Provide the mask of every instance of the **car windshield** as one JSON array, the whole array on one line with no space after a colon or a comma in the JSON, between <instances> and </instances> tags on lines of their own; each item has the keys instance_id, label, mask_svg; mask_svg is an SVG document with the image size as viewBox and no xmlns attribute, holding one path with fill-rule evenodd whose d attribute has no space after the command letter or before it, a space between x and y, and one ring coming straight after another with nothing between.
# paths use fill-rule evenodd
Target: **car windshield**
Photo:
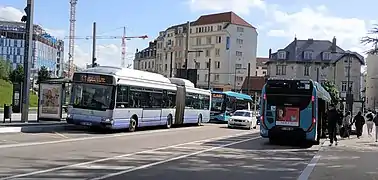
<instances>
[{"instance_id":1,"label":"car windshield","mask_svg":"<svg viewBox=\"0 0 378 180\"><path fill-rule=\"evenodd\" d=\"M251 115L251 113L250 112L242 111L237 111L232 115L235 116L239 116L250 117Z\"/></svg>"},{"instance_id":2,"label":"car windshield","mask_svg":"<svg viewBox=\"0 0 378 180\"><path fill-rule=\"evenodd\" d=\"M102 110L111 109L114 103L113 92L114 88L115 87L106 85L90 84L83 84L79 83L81 84L73 84L72 91L72 97L71 102L74 108L90 109L95 110Z\"/></svg>"}]
</instances>

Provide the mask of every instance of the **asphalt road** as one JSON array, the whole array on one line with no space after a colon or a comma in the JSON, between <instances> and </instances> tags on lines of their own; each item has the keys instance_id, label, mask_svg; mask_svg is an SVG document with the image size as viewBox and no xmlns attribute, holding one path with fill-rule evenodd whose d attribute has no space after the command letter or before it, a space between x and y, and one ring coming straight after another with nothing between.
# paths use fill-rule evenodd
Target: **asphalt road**
<instances>
[{"instance_id":1,"label":"asphalt road","mask_svg":"<svg viewBox=\"0 0 378 180\"><path fill-rule=\"evenodd\" d=\"M216 125L208 124L201 127L193 127L177 128L166 130L154 130L129 133L99 134L83 131L79 131L32 134L14 134L0 137L8 143L0 144L0 179L126 179L131 180L136 179L140 180L147 179L181 180L190 179L215 179L219 180L240 179L297 179L318 150L319 146L305 149L282 146L269 145L265 139L261 139L258 133L258 129L252 130L226 129L224 125Z\"/></svg>"}]
</instances>

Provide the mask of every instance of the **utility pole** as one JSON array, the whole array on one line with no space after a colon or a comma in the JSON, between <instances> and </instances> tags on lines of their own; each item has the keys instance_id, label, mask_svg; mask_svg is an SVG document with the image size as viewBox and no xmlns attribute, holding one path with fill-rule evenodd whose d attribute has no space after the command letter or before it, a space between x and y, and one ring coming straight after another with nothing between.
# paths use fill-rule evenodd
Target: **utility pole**
<instances>
[{"instance_id":1,"label":"utility pole","mask_svg":"<svg viewBox=\"0 0 378 180\"><path fill-rule=\"evenodd\" d=\"M186 43L185 58L185 78L188 79L188 60L189 48L189 44L190 28L190 23L191 22L187 21L187 28L186 39Z\"/></svg>"},{"instance_id":2,"label":"utility pole","mask_svg":"<svg viewBox=\"0 0 378 180\"><path fill-rule=\"evenodd\" d=\"M247 93L249 96L250 88L250 63L248 63L248 67L247 82Z\"/></svg>"},{"instance_id":3,"label":"utility pole","mask_svg":"<svg viewBox=\"0 0 378 180\"><path fill-rule=\"evenodd\" d=\"M173 70L173 51L171 51L170 54L170 78L172 78L173 74L172 76Z\"/></svg>"},{"instance_id":4,"label":"utility pole","mask_svg":"<svg viewBox=\"0 0 378 180\"><path fill-rule=\"evenodd\" d=\"M210 87L211 73L211 58L209 58L209 62L208 75L208 88L210 91Z\"/></svg>"},{"instance_id":5,"label":"utility pole","mask_svg":"<svg viewBox=\"0 0 378 180\"><path fill-rule=\"evenodd\" d=\"M317 67L317 73L316 80L319 84L320 83L319 80L319 67Z\"/></svg>"},{"instance_id":6,"label":"utility pole","mask_svg":"<svg viewBox=\"0 0 378 180\"><path fill-rule=\"evenodd\" d=\"M24 15L21 20L22 21L26 21L25 45L24 50L24 60L23 64L24 72L24 77L22 89L22 107L21 121L24 122L28 122L29 104L30 75L30 71L29 64L32 58L32 53L33 29L33 24L34 4L34 0L27 0L27 5L25 9L26 17Z\"/></svg>"},{"instance_id":7,"label":"utility pole","mask_svg":"<svg viewBox=\"0 0 378 180\"><path fill-rule=\"evenodd\" d=\"M346 97L348 109L348 112L349 110L352 114L353 107L352 109L353 103L353 96L351 91L352 91L350 84L350 80L351 66L351 54L349 53L347 53L348 65L347 83L347 93Z\"/></svg>"},{"instance_id":8,"label":"utility pole","mask_svg":"<svg viewBox=\"0 0 378 180\"><path fill-rule=\"evenodd\" d=\"M94 22L93 25L93 36L92 41L93 39L92 46L92 67L96 67L97 66L96 61L96 22Z\"/></svg>"}]
</instances>

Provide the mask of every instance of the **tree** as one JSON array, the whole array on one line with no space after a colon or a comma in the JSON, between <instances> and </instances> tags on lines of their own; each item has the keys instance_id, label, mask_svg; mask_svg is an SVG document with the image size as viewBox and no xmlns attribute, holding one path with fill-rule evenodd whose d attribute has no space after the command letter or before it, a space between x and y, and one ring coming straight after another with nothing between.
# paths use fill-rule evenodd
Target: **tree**
<instances>
[{"instance_id":1,"label":"tree","mask_svg":"<svg viewBox=\"0 0 378 180\"><path fill-rule=\"evenodd\" d=\"M10 71L11 71L11 67L10 62L5 60L0 57L0 79L7 80L9 79Z\"/></svg>"},{"instance_id":2,"label":"tree","mask_svg":"<svg viewBox=\"0 0 378 180\"><path fill-rule=\"evenodd\" d=\"M42 66L38 72L38 76L37 83L42 82L51 78L51 75L48 70L45 66Z\"/></svg>"},{"instance_id":3,"label":"tree","mask_svg":"<svg viewBox=\"0 0 378 180\"><path fill-rule=\"evenodd\" d=\"M322 86L323 86L325 90L329 93L332 99L332 103L336 105L337 105L340 100L339 93L338 89L337 88L334 83L333 83L329 81L325 81Z\"/></svg>"},{"instance_id":4,"label":"tree","mask_svg":"<svg viewBox=\"0 0 378 180\"><path fill-rule=\"evenodd\" d=\"M377 38L378 32L378 24L373 25L376 26L373 28L367 33L370 34L362 38L361 41L362 44L366 45L370 44L372 47L373 48L369 50L365 53L372 54L378 54L378 36ZM373 35L377 36L375 38L370 36L369 35Z\"/></svg>"},{"instance_id":5,"label":"tree","mask_svg":"<svg viewBox=\"0 0 378 180\"><path fill-rule=\"evenodd\" d=\"M12 83L19 83L23 82L24 78L24 73L23 66L19 64L18 64L16 68L17 69L15 69L9 74L9 78Z\"/></svg>"}]
</instances>

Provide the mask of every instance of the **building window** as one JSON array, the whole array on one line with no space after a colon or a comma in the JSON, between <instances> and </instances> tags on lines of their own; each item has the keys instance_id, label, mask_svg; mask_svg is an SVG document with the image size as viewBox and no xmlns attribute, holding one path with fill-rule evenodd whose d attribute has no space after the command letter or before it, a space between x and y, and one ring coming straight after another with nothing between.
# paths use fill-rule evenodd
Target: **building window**
<instances>
[{"instance_id":1,"label":"building window","mask_svg":"<svg viewBox=\"0 0 378 180\"><path fill-rule=\"evenodd\" d=\"M222 42L222 40L221 36L216 36L216 43L218 43L218 44Z\"/></svg>"},{"instance_id":2,"label":"building window","mask_svg":"<svg viewBox=\"0 0 378 180\"><path fill-rule=\"evenodd\" d=\"M313 52L309 51L305 51L304 54L304 59L307 60L312 60L313 58Z\"/></svg>"},{"instance_id":3,"label":"building window","mask_svg":"<svg viewBox=\"0 0 378 180\"><path fill-rule=\"evenodd\" d=\"M306 66L308 65L304 66L304 76L309 76L310 74L310 66Z\"/></svg>"},{"instance_id":4,"label":"building window","mask_svg":"<svg viewBox=\"0 0 378 180\"><path fill-rule=\"evenodd\" d=\"M348 76L349 68L350 67L346 66L344 68L344 75L347 76Z\"/></svg>"},{"instance_id":5,"label":"building window","mask_svg":"<svg viewBox=\"0 0 378 180\"><path fill-rule=\"evenodd\" d=\"M323 60L331 60L331 53L329 52L323 52L323 57L322 55Z\"/></svg>"},{"instance_id":6,"label":"building window","mask_svg":"<svg viewBox=\"0 0 378 180\"><path fill-rule=\"evenodd\" d=\"M278 59L282 60L285 59L286 59L286 52L284 51L279 51L278 54Z\"/></svg>"},{"instance_id":7,"label":"building window","mask_svg":"<svg viewBox=\"0 0 378 180\"><path fill-rule=\"evenodd\" d=\"M206 68L209 69L210 65L209 67L209 62L206 62Z\"/></svg>"},{"instance_id":8,"label":"building window","mask_svg":"<svg viewBox=\"0 0 378 180\"><path fill-rule=\"evenodd\" d=\"M286 65L277 65L276 68L276 75L286 75Z\"/></svg>"},{"instance_id":9,"label":"building window","mask_svg":"<svg viewBox=\"0 0 378 180\"><path fill-rule=\"evenodd\" d=\"M241 76L237 76L236 79L238 81L243 81L243 77Z\"/></svg>"},{"instance_id":10,"label":"building window","mask_svg":"<svg viewBox=\"0 0 378 180\"><path fill-rule=\"evenodd\" d=\"M217 27L218 29L216 30L221 31L222 29L222 25L218 25Z\"/></svg>"},{"instance_id":11,"label":"building window","mask_svg":"<svg viewBox=\"0 0 378 180\"><path fill-rule=\"evenodd\" d=\"M213 26L210 26L210 31L213 32Z\"/></svg>"},{"instance_id":12,"label":"building window","mask_svg":"<svg viewBox=\"0 0 378 180\"><path fill-rule=\"evenodd\" d=\"M242 64L235 64L235 68L238 69L242 68Z\"/></svg>"},{"instance_id":13,"label":"building window","mask_svg":"<svg viewBox=\"0 0 378 180\"><path fill-rule=\"evenodd\" d=\"M343 81L341 87L341 91L343 92L347 92L348 88L347 85L347 81ZM353 83L351 80L349 83L350 90L352 91L353 89Z\"/></svg>"},{"instance_id":14,"label":"building window","mask_svg":"<svg viewBox=\"0 0 378 180\"><path fill-rule=\"evenodd\" d=\"M244 32L244 28L240 27L237 27L237 32Z\"/></svg>"},{"instance_id":15,"label":"building window","mask_svg":"<svg viewBox=\"0 0 378 180\"><path fill-rule=\"evenodd\" d=\"M240 56L242 56L242 52L238 51L236 51L236 56L242 57Z\"/></svg>"},{"instance_id":16,"label":"building window","mask_svg":"<svg viewBox=\"0 0 378 180\"><path fill-rule=\"evenodd\" d=\"M167 71L168 69L168 65L166 63L165 66L164 71Z\"/></svg>"},{"instance_id":17,"label":"building window","mask_svg":"<svg viewBox=\"0 0 378 180\"><path fill-rule=\"evenodd\" d=\"M168 58L168 53L165 53L165 60L169 59Z\"/></svg>"},{"instance_id":18,"label":"building window","mask_svg":"<svg viewBox=\"0 0 378 180\"><path fill-rule=\"evenodd\" d=\"M220 49L218 48L215 49L215 54L216 56L220 56Z\"/></svg>"},{"instance_id":19,"label":"building window","mask_svg":"<svg viewBox=\"0 0 378 180\"><path fill-rule=\"evenodd\" d=\"M215 74L214 77L214 81L219 81L219 74Z\"/></svg>"},{"instance_id":20,"label":"building window","mask_svg":"<svg viewBox=\"0 0 378 180\"><path fill-rule=\"evenodd\" d=\"M199 77L200 77L198 73L197 75L197 81L199 81Z\"/></svg>"},{"instance_id":21,"label":"building window","mask_svg":"<svg viewBox=\"0 0 378 180\"><path fill-rule=\"evenodd\" d=\"M215 63L215 68L218 69L220 68L220 63L221 62L217 61Z\"/></svg>"},{"instance_id":22,"label":"building window","mask_svg":"<svg viewBox=\"0 0 378 180\"><path fill-rule=\"evenodd\" d=\"M205 80L203 81L207 82L208 80L208 74L205 74Z\"/></svg>"},{"instance_id":23,"label":"building window","mask_svg":"<svg viewBox=\"0 0 378 180\"><path fill-rule=\"evenodd\" d=\"M196 43L197 45L201 45L201 38L199 37L196 38Z\"/></svg>"},{"instance_id":24,"label":"building window","mask_svg":"<svg viewBox=\"0 0 378 180\"><path fill-rule=\"evenodd\" d=\"M242 45L243 43L243 39L237 39L237 44L238 44Z\"/></svg>"},{"instance_id":25,"label":"building window","mask_svg":"<svg viewBox=\"0 0 378 180\"><path fill-rule=\"evenodd\" d=\"M196 57L200 57L201 53L202 52L196 52Z\"/></svg>"},{"instance_id":26,"label":"building window","mask_svg":"<svg viewBox=\"0 0 378 180\"><path fill-rule=\"evenodd\" d=\"M212 40L211 36L209 37L207 37L206 40L207 44L211 44L212 43L211 40Z\"/></svg>"},{"instance_id":27,"label":"building window","mask_svg":"<svg viewBox=\"0 0 378 180\"><path fill-rule=\"evenodd\" d=\"M210 55L210 50L206 50L205 53L206 51L206 57L209 57Z\"/></svg>"},{"instance_id":28,"label":"building window","mask_svg":"<svg viewBox=\"0 0 378 180\"><path fill-rule=\"evenodd\" d=\"M200 62L195 62L195 69L200 69Z\"/></svg>"}]
</instances>

